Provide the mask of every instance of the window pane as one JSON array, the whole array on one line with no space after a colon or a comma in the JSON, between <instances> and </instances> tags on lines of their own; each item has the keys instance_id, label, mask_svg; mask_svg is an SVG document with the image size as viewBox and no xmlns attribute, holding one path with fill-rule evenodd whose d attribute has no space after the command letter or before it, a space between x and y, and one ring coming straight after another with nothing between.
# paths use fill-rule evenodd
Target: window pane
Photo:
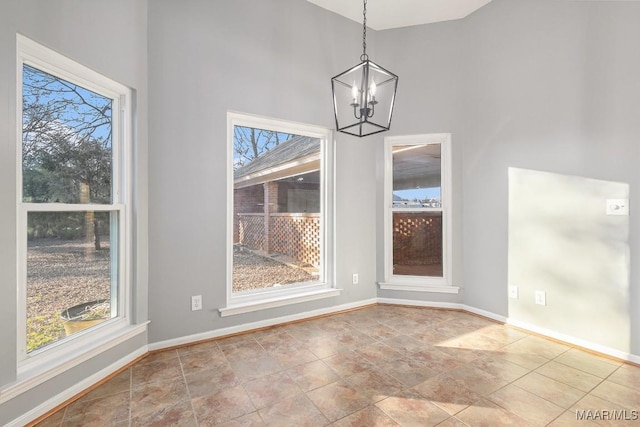
<instances>
[{"instance_id":1,"label":"window pane","mask_svg":"<svg viewBox=\"0 0 640 427\"><path fill-rule=\"evenodd\" d=\"M398 208L435 207L441 207L441 144L429 144L427 145L399 145L393 146L393 206Z\"/></svg>"},{"instance_id":2,"label":"window pane","mask_svg":"<svg viewBox=\"0 0 640 427\"><path fill-rule=\"evenodd\" d=\"M35 203L111 203L112 169L112 100L82 87L27 65L23 65L23 121L22 125L23 181L23 201Z\"/></svg>"},{"instance_id":3,"label":"window pane","mask_svg":"<svg viewBox=\"0 0 640 427\"><path fill-rule=\"evenodd\" d=\"M27 351L31 352L77 332L117 316L117 212L29 212L28 217L27 275Z\"/></svg>"},{"instance_id":4,"label":"window pane","mask_svg":"<svg viewBox=\"0 0 640 427\"><path fill-rule=\"evenodd\" d=\"M321 243L321 180L320 165L321 139L237 126L234 129L234 228L233 293L304 283L319 281Z\"/></svg>"},{"instance_id":5,"label":"window pane","mask_svg":"<svg viewBox=\"0 0 640 427\"><path fill-rule=\"evenodd\" d=\"M400 275L442 277L443 273L443 250L442 239L443 235L442 220L442 212L393 212L393 275Z\"/></svg>"}]
</instances>

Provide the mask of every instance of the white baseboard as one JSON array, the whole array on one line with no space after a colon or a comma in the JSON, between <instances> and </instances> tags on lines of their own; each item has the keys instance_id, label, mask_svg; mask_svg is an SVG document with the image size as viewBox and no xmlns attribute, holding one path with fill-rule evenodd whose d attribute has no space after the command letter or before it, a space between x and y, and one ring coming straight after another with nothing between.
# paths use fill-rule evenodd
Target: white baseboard
<instances>
[{"instance_id":1,"label":"white baseboard","mask_svg":"<svg viewBox=\"0 0 640 427\"><path fill-rule=\"evenodd\" d=\"M437 302L425 301L411 300L407 299L387 298L377 298L377 302L381 304L403 305L421 307L436 308L459 309L463 309L463 305L458 303Z\"/></svg>"},{"instance_id":2,"label":"white baseboard","mask_svg":"<svg viewBox=\"0 0 640 427\"><path fill-rule=\"evenodd\" d=\"M551 330L539 327L535 325L510 318L508 318L505 323L531 332L551 338L576 346L602 354L614 357L615 358L635 363L640 363L640 356L635 355L605 346L586 340L567 335Z\"/></svg>"},{"instance_id":3,"label":"white baseboard","mask_svg":"<svg viewBox=\"0 0 640 427\"><path fill-rule=\"evenodd\" d=\"M276 318L263 320L205 332L167 340L149 344L149 351L154 351L177 346L187 345L196 342L249 331L257 329L294 321L302 320L318 316L326 315L377 303L376 297L371 299L314 310Z\"/></svg>"},{"instance_id":4,"label":"white baseboard","mask_svg":"<svg viewBox=\"0 0 640 427\"><path fill-rule=\"evenodd\" d=\"M462 309L471 313L475 314L503 323L507 323L507 318L504 316L480 309L466 305L462 305Z\"/></svg>"},{"instance_id":5,"label":"white baseboard","mask_svg":"<svg viewBox=\"0 0 640 427\"><path fill-rule=\"evenodd\" d=\"M105 378L121 369L148 352L147 346L144 346L117 361L103 369L88 377L71 387L58 394L24 414L8 423L6 427L20 427L26 425L41 416L52 410Z\"/></svg>"},{"instance_id":6,"label":"white baseboard","mask_svg":"<svg viewBox=\"0 0 640 427\"><path fill-rule=\"evenodd\" d=\"M41 416L61 404L150 351L155 351L167 348L191 344L196 342L249 331L257 329L334 313L357 308L377 303L386 304L462 310L514 326L541 335L596 352L634 363L640 364L640 356L621 351L578 338L566 335L470 306L458 303L419 301L407 299L385 298L373 298L371 299L284 316L186 336L153 343L139 349L52 398L35 408L10 422L7 426L22 426Z\"/></svg>"},{"instance_id":7,"label":"white baseboard","mask_svg":"<svg viewBox=\"0 0 640 427\"><path fill-rule=\"evenodd\" d=\"M409 306L439 308L459 309L510 325L515 326L524 330L554 339L579 347L605 355L638 364L640 364L640 356L632 354L578 338L563 334L520 321L467 305L455 303L447 303L388 298L378 298L377 302L383 304L405 305Z\"/></svg>"}]
</instances>

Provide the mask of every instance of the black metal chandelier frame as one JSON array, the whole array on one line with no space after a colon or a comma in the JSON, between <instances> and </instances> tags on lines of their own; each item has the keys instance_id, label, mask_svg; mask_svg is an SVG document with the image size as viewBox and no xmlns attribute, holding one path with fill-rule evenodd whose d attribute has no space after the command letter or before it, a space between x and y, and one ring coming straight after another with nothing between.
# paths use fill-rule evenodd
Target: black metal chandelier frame
<instances>
[{"instance_id":1,"label":"black metal chandelier frame","mask_svg":"<svg viewBox=\"0 0 640 427\"><path fill-rule=\"evenodd\" d=\"M363 0L363 52L360 58L360 63L341 73L332 78L332 87L336 127L338 131L361 137L383 132L389 130L393 111L398 80L398 76L370 60L366 51L367 13L367 0ZM387 97L386 102L390 104L383 109L383 114L388 113L383 122L373 120L376 113L376 107L380 102L376 97L379 88L389 86L393 90ZM348 105L353 109L352 117L346 124L347 117L341 113L345 107L343 100L339 99L338 92L351 91L351 101ZM349 84L348 79L354 79L353 84ZM376 76L379 80L375 81Z\"/></svg>"}]
</instances>

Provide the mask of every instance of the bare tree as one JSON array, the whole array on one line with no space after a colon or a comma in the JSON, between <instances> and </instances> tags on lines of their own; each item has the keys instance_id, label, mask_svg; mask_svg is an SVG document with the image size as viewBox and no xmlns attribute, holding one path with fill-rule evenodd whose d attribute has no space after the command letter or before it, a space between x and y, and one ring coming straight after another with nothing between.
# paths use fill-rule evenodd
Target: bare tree
<instances>
[{"instance_id":1,"label":"bare tree","mask_svg":"<svg viewBox=\"0 0 640 427\"><path fill-rule=\"evenodd\" d=\"M23 191L25 200L33 202L94 203L109 203L111 198L112 152L111 142L112 138L112 100L67 81L29 66L25 65L23 69L23 145ZM93 234L96 249L100 249L98 218L90 213L85 216L87 236Z\"/></svg>"},{"instance_id":2,"label":"bare tree","mask_svg":"<svg viewBox=\"0 0 640 427\"><path fill-rule=\"evenodd\" d=\"M234 170L249 163L256 158L283 142L290 139L295 135L281 132L239 126L235 126L234 131Z\"/></svg>"}]
</instances>

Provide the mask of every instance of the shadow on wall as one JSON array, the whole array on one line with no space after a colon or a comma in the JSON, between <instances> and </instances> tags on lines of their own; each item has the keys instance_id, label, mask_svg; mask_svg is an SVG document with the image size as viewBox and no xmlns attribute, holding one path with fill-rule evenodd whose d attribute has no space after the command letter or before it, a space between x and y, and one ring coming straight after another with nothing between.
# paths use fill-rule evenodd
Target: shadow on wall
<instances>
[{"instance_id":1,"label":"shadow on wall","mask_svg":"<svg viewBox=\"0 0 640 427\"><path fill-rule=\"evenodd\" d=\"M629 184L620 183L525 169L509 168L509 222L508 277L509 289L518 288L518 298L509 297L509 318L626 353L630 352L630 323L629 288L630 279L629 228L629 215L606 215L607 199L629 199ZM536 304L536 291L545 291L546 305Z\"/></svg>"}]
</instances>

